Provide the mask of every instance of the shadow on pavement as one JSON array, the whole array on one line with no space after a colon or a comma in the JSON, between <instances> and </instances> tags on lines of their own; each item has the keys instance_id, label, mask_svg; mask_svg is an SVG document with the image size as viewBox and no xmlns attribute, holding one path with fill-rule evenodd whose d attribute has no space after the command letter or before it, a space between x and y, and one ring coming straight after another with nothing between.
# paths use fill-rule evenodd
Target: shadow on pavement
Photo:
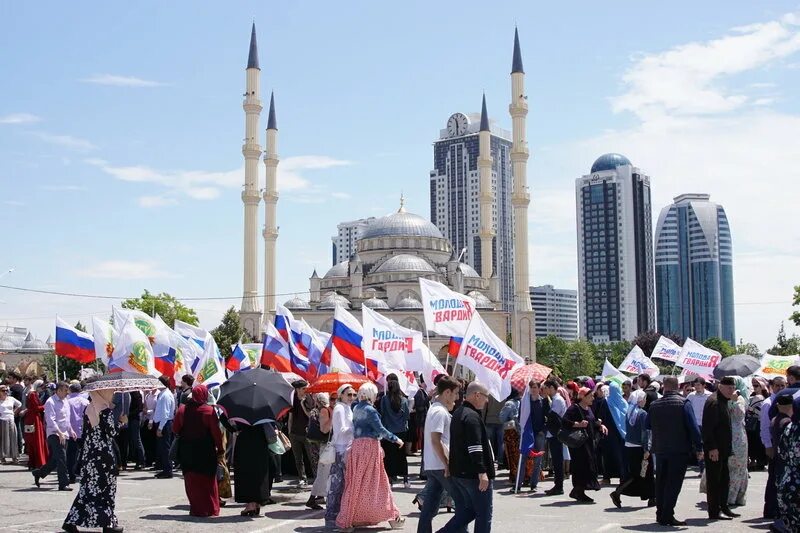
<instances>
[{"instance_id":1,"label":"shadow on pavement","mask_svg":"<svg viewBox=\"0 0 800 533\"><path fill-rule=\"evenodd\" d=\"M201 523L206 524L211 523L215 524L232 523L242 523L253 522L255 519L247 517L237 516L200 517L196 517L185 514L178 515L162 514L150 514L138 517L143 520L158 521L162 520L195 523Z\"/></svg>"},{"instance_id":2,"label":"shadow on pavement","mask_svg":"<svg viewBox=\"0 0 800 533\"><path fill-rule=\"evenodd\" d=\"M295 519L299 520L302 519L306 520L319 518L320 520L324 515L324 511L322 510L314 512L313 516L308 516L310 513L308 509L304 509L300 510L277 510L264 513L267 518L287 520Z\"/></svg>"}]
</instances>

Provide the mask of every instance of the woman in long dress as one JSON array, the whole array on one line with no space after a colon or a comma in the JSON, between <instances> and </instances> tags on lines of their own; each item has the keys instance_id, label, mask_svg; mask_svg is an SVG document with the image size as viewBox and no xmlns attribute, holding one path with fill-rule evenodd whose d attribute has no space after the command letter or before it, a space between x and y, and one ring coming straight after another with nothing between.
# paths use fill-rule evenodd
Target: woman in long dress
<instances>
[{"instance_id":1,"label":"woman in long dress","mask_svg":"<svg viewBox=\"0 0 800 533\"><path fill-rule=\"evenodd\" d=\"M115 499L117 484L117 474L119 466L115 444L116 430L114 416L111 406L113 391L90 391L91 402L84 413L83 445L80 453L77 472L80 484L80 488L62 527L67 533L77 533L79 528L102 528L103 533L121 533L124 529L119 526L115 511Z\"/></svg>"},{"instance_id":2,"label":"woman in long dress","mask_svg":"<svg viewBox=\"0 0 800 533\"><path fill-rule=\"evenodd\" d=\"M46 443L43 419L44 407L40 400L36 385L34 385L33 389L28 395L23 417L23 436L25 443L25 450L28 456L28 470L33 469L40 468L47 462L48 456L48 449ZM42 384L41 380L35 383Z\"/></svg>"},{"instance_id":3,"label":"woman in long dress","mask_svg":"<svg viewBox=\"0 0 800 533\"><path fill-rule=\"evenodd\" d=\"M262 504L273 504L271 493L273 475L272 458L268 450L269 444L277 441L277 434L273 425L268 422L263 424L252 426L241 424L236 426L237 433L234 448L233 458L234 472L234 494L235 502L247 504L245 508L240 515L254 517L260 515L260 508Z\"/></svg>"},{"instance_id":4,"label":"woman in long dress","mask_svg":"<svg viewBox=\"0 0 800 533\"><path fill-rule=\"evenodd\" d=\"M639 497L642 501L647 501L649 506L655 506L653 461L650 456L649 448L650 432L646 429L648 413L644 409L647 398L646 393L641 388L631 392L629 396L629 407L626 416L625 449L627 461L627 476L615 491L611 492L611 499L616 507L621 508L621 496ZM645 474L641 475L644 468Z\"/></svg>"},{"instance_id":5,"label":"woman in long dress","mask_svg":"<svg viewBox=\"0 0 800 533\"><path fill-rule=\"evenodd\" d=\"M336 451L334 462L330 465L328 492L327 490L325 521L326 528L332 529L336 527L336 520L340 510L342 496L344 491L347 457L353 441L353 413L351 406L356 397L356 393L350 384L342 384L337 391L338 399L332 415L332 435L331 442L334 446Z\"/></svg>"},{"instance_id":6,"label":"woman in long dress","mask_svg":"<svg viewBox=\"0 0 800 533\"><path fill-rule=\"evenodd\" d=\"M317 465L316 475L306 506L312 509L321 510L327 490L330 470L330 464L322 464L319 460L321 450L325 447L330 436L332 416L331 400L328 393L318 393L314 395L315 407L309 419L308 434L307 438L312 452L312 462Z\"/></svg>"},{"instance_id":7,"label":"woman in long dress","mask_svg":"<svg viewBox=\"0 0 800 533\"><path fill-rule=\"evenodd\" d=\"M408 401L401 390L399 381L387 379L387 392L380 401L380 414L382 423L387 429L403 441L408 440L410 412ZM384 455L383 465L391 482L401 477L405 488L410 488L408 480L408 466L406 450L397 446L392 442L382 440L381 445Z\"/></svg>"},{"instance_id":8,"label":"woman in long dress","mask_svg":"<svg viewBox=\"0 0 800 533\"><path fill-rule=\"evenodd\" d=\"M728 501L728 506L743 506L746 502L746 493L748 485L748 442L744 423L750 392L748 381L735 375L736 388L739 394L728 402L728 408L730 416L732 429L732 453L728 460L730 483Z\"/></svg>"},{"instance_id":9,"label":"woman in long dress","mask_svg":"<svg viewBox=\"0 0 800 533\"><path fill-rule=\"evenodd\" d=\"M570 430L583 428L588 433L588 438L581 446L570 449L571 455L571 476L573 488L569 496L581 503L594 503L593 499L586 494L585 490L601 490L597 478L598 473L597 462L597 448L595 442L595 437L599 431L603 436L608 432L601 420L595 418L591 408L594 397L592 390L587 387L581 387L577 394L577 403L573 403L567 410L562 418L562 428Z\"/></svg>"},{"instance_id":10,"label":"woman in long dress","mask_svg":"<svg viewBox=\"0 0 800 533\"><path fill-rule=\"evenodd\" d=\"M778 507L779 515L783 522L786 530L793 532L800 531L800 424L788 421L792 418L779 412L778 416L773 421L773 433L777 438L777 457L780 461L779 465L781 471L777 480Z\"/></svg>"},{"instance_id":11,"label":"woman in long dress","mask_svg":"<svg viewBox=\"0 0 800 533\"><path fill-rule=\"evenodd\" d=\"M190 515L200 517L218 516L220 511L218 486L216 476L219 455L224 453L219 421L213 407L208 404L209 392L205 385L200 384L193 387L191 398L187 403L179 407L173 421L173 430L175 435L180 437L179 444L179 460L183 474L185 491L190 504Z\"/></svg>"},{"instance_id":12,"label":"woman in long dress","mask_svg":"<svg viewBox=\"0 0 800 533\"><path fill-rule=\"evenodd\" d=\"M390 440L402 449L404 442L385 428L382 424L378 412L373 406L378 391L376 386L370 382L360 386L358 393L359 402L353 410L354 439L347 461L344 491L336 524L340 529L351 530L355 527L376 525L387 521L392 529L401 529L405 521L394 502L388 477L383 466L383 452L380 445L380 439Z\"/></svg>"},{"instance_id":13,"label":"woman in long dress","mask_svg":"<svg viewBox=\"0 0 800 533\"><path fill-rule=\"evenodd\" d=\"M3 465L7 463L6 458L10 458L16 464L18 457L18 449L17 430L14 418L16 413L21 406L21 402L9 394L9 388L5 385L0 385L0 459Z\"/></svg>"}]
</instances>

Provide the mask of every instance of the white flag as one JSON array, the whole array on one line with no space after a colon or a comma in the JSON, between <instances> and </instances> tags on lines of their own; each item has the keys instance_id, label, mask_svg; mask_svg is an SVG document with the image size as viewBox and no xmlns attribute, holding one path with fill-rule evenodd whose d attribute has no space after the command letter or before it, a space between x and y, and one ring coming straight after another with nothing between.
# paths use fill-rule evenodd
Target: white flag
<instances>
[{"instance_id":1,"label":"white flag","mask_svg":"<svg viewBox=\"0 0 800 533\"><path fill-rule=\"evenodd\" d=\"M102 361L104 365L108 368L110 358L113 353L116 339L118 335L114 327L109 322L93 317L92 319L94 343L96 355L96 358Z\"/></svg>"},{"instance_id":2,"label":"white flag","mask_svg":"<svg viewBox=\"0 0 800 533\"><path fill-rule=\"evenodd\" d=\"M681 353L676 365L680 366L686 370L701 376L712 376L714 368L718 365L722 358L721 354L714 350L707 348L690 338L687 338L681 350Z\"/></svg>"},{"instance_id":3,"label":"white flag","mask_svg":"<svg viewBox=\"0 0 800 533\"><path fill-rule=\"evenodd\" d=\"M194 342L185 338L167 325L160 316L156 315L156 325L160 332L166 339L167 344L175 353L175 372L173 377L177 382L185 375L192 374L191 369L197 360L202 356L203 350Z\"/></svg>"},{"instance_id":4,"label":"white flag","mask_svg":"<svg viewBox=\"0 0 800 533\"><path fill-rule=\"evenodd\" d=\"M195 366L194 375L197 382L201 384L205 384L209 389L222 384L227 380L224 366L221 362L219 356L219 351L216 342L208 332L204 344L204 348L198 364Z\"/></svg>"},{"instance_id":5,"label":"white flag","mask_svg":"<svg viewBox=\"0 0 800 533\"><path fill-rule=\"evenodd\" d=\"M169 349L169 342L166 332L160 328L157 319L139 310L119 308L114 307L112 311L114 322L116 328L122 328L125 323L130 322L136 325L148 338L153 348L153 352L156 357L163 357L168 355Z\"/></svg>"},{"instance_id":6,"label":"white flag","mask_svg":"<svg viewBox=\"0 0 800 533\"><path fill-rule=\"evenodd\" d=\"M682 348L670 339L664 336L661 336L653 350L651 355L651 359L659 359L675 363L678 359Z\"/></svg>"},{"instance_id":7,"label":"white flag","mask_svg":"<svg viewBox=\"0 0 800 533\"><path fill-rule=\"evenodd\" d=\"M659 369L656 364L651 361L644 353L640 347L637 344L628 354L618 368L620 371L629 373L640 374L647 374L652 378L657 377L660 373Z\"/></svg>"},{"instance_id":8,"label":"white flag","mask_svg":"<svg viewBox=\"0 0 800 533\"><path fill-rule=\"evenodd\" d=\"M153 351L148 337L131 321L127 321L121 328L109 364L109 368L118 368L127 371L156 376L161 375L155 368Z\"/></svg>"},{"instance_id":9,"label":"white flag","mask_svg":"<svg viewBox=\"0 0 800 533\"><path fill-rule=\"evenodd\" d=\"M421 347L423 343L422 333L402 326L367 307L362 307L362 317L364 330L363 345L366 357L384 363L386 367L398 370L411 370L422 371L422 360Z\"/></svg>"},{"instance_id":10,"label":"white flag","mask_svg":"<svg viewBox=\"0 0 800 533\"><path fill-rule=\"evenodd\" d=\"M505 342L495 335L491 329L482 319L475 311L464 335L458 356L458 363L475 373L477 381L484 385L492 396L499 401L504 401L509 395L511 391L511 376L516 368L524 364L524 359L514 352Z\"/></svg>"},{"instance_id":11,"label":"white flag","mask_svg":"<svg viewBox=\"0 0 800 533\"><path fill-rule=\"evenodd\" d=\"M436 333L447 336L464 337L468 326L475 311L475 302L472 298L454 291L440 283L423 278L419 278L425 321L427 329Z\"/></svg>"},{"instance_id":12,"label":"white flag","mask_svg":"<svg viewBox=\"0 0 800 533\"><path fill-rule=\"evenodd\" d=\"M429 392L435 389L435 387L433 383L436 376L442 374L446 374L446 371L438 359L434 354L427 346L423 344L421 349L423 365L421 373L427 391Z\"/></svg>"}]
</instances>

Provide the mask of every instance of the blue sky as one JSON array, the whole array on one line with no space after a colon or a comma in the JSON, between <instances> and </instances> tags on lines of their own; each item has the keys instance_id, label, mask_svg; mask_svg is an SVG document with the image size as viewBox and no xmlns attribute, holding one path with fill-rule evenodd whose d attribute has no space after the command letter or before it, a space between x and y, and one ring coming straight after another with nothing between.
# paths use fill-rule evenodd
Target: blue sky
<instances>
[{"instance_id":1,"label":"blue sky","mask_svg":"<svg viewBox=\"0 0 800 533\"><path fill-rule=\"evenodd\" d=\"M796 88L800 79L800 13L795 2L674 2L655 5L629 1L576 4L505 2L486 7L482 2L331 3L327 2L187 2L120 4L2 3L0 13L0 187L0 225L4 230L0 271L15 267L0 283L22 287L80 293L131 296L146 288L185 297L234 297L192 303L209 329L241 293L243 89L250 23L255 19L258 28L262 100L275 90L279 130L279 293L304 293L313 267L323 273L330 265L330 237L339 221L395 210L402 190L410 210L428 217L428 173L432 165L432 144L450 113L476 111L485 90L490 116L506 128L513 25L519 25L529 100L531 283L577 287L574 182L602 152L621 152L652 177L654 219L671 198L685 192L707 192L727 210L734 238L737 336L766 348L773 343L779 323L790 314L791 286L800 282L800 246L794 210L800 191L800 111ZM72 321L109 313L111 301L35 295L0 289L0 323L27 326L46 338L57 312Z\"/></svg>"}]
</instances>

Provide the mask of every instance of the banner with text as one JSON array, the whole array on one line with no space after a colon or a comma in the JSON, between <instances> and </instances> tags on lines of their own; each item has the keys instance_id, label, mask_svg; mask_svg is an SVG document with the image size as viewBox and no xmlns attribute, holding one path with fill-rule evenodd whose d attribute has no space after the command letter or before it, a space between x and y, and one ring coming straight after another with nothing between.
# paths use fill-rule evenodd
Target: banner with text
<instances>
[{"instance_id":1,"label":"banner with text","mask_svg":"<svg viewBox=\"0 0 800 533\"><path fill-rule=\"evenodd\" d=\"M464 337L475 309L475 301L466 295L453 291L441 283L423 278L419 278L425 321L427 329L436 333L447 336Z\"/></svg>"},{"instance_id":2,"label":"banner with text","mask_svg":"<svg viewBox=\"0 0 800 533\"><path fill-rule=\"evenodd\" d=\"M685 370L701 376L705 376L712 375L714 368L718 365L722 358L721 354L714 350L707 348L690 338L687 338L681 350L680 356L675 365L682 367Z\"/></svg>"},{"instance_id":3,"label":"banner with text","mask_svg":"<svg viewBox=\"0 0 800 533\"><path fill-rule=\"evenodd\" d=\"M657 377L660 373L658 366L649 359L644 353L640 347L636 344L617 369L623 372L638 374L647 374L651 377Z\"/></svg>"},{"instance_id":4,"label":"banner with text","mask_svg":"<svg viewBox=\"0 0 800 533\"><path fill-rule=\"evenodd\" d=\"M771 378L787 375L787 370L790 366L800 364L800 355L780 356L765 354L761 360L761 367L756 371L756 375Z\"/></svg>"},{"instance_id":5,"label":"banner with text","mask_svg":"<svg viewBox=\"0 0 800 533\"><path fill-rule=\"evenodd\" d=\"M651 355L651 359L659 359L674 363L678 360L681 352L681 347L670 339L664 336L661 336L653 350Z\"/></svg>"},{"instance_id":6,"label":"banner with text","mask_svg":"<svg viewBox=\"0 0 800 533\"><path fill-rule=\"evenodd\" d=\"M502 341L482 319L478 312L474 312L471 320L464 335L458 356L458 363L475 373L477 381L484 385L495 399L502 402L508 397L511 391L511 376L517 367L524 364L524 360Z\"/></svg>"},{"instance_id":7,"label":"banner with text","mask_svg":"<svg viewBox=\"0 0 800 533\"><path fill-rule=\"evenodd\" d=\"M365 306L362 306L362 319L364 331L363 340L364 351L367 357L385 364L386 368L415 371L423 371L421 348L423 344L423 337L421 332L404 327Z\"/></svg>"}]
</instances>

